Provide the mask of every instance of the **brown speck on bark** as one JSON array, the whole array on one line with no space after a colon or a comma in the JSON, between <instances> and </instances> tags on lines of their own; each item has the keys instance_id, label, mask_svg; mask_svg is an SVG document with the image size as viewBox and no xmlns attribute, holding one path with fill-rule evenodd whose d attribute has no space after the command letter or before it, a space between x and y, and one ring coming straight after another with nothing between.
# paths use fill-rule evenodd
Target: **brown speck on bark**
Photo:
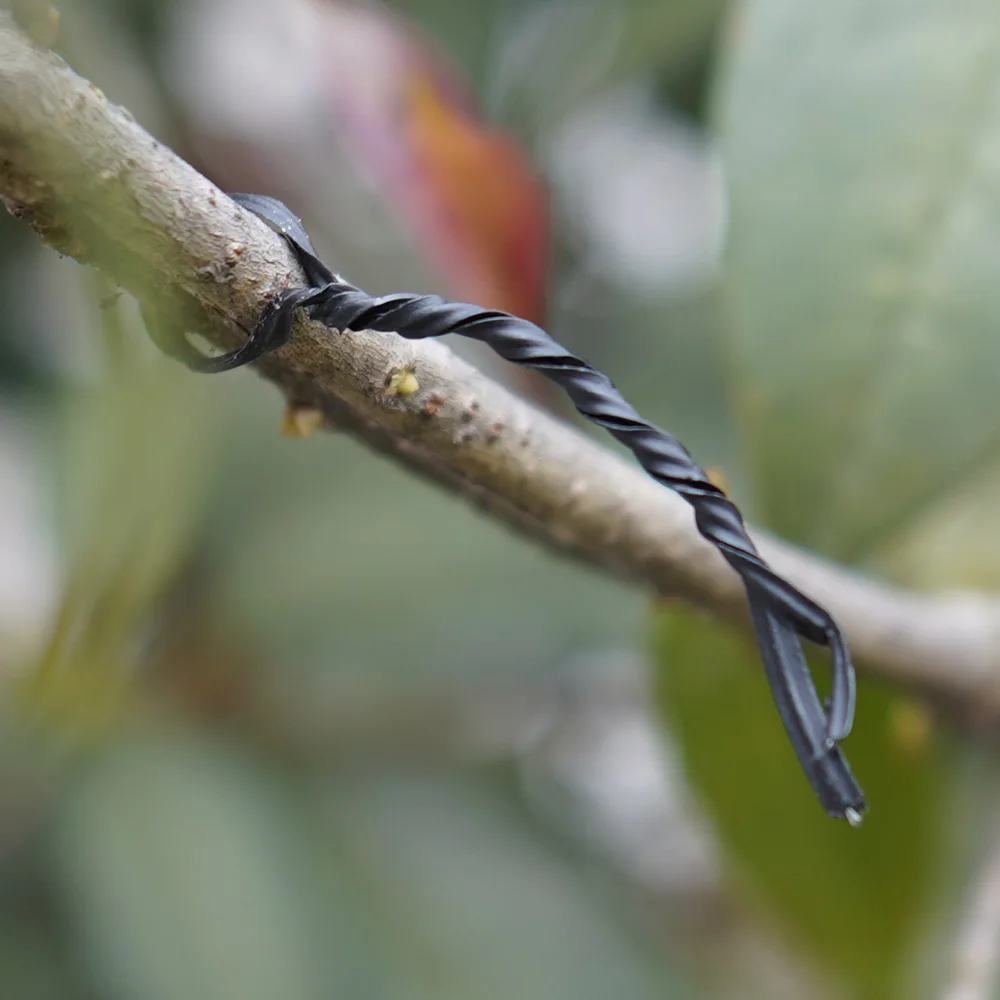
<instances>
[{"instance_id":1,"label":"brown speck on bark","mask_svg":"<svg viewBox=\"0 0 1000 1000\"><path fill-rule=\"evenodd\" d=\"M422 413L430 417L434 417L440 412L446 400L445 396L438 392L433 392L424 405Z\"/></svg>"}]
</instances>

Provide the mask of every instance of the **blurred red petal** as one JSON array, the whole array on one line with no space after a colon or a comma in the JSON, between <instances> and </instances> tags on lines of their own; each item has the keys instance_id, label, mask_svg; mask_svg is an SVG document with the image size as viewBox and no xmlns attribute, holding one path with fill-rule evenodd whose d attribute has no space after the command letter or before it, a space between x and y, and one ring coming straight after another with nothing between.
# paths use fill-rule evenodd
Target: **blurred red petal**
<instances>
[{"instance_id":1,"label":"blurred red petal","mask_svg":"<svg viewBox=\"0 0 1000 1000\"><path fill-rule=\"evenodd\" d=\"M429 74L416 71L409 81L409 103L406 121L406 139L418 170L435 201L438 249L447 270L469 289L467 296L487 307L501 309L540 322L544 312L545 281L548 258L548 204L542 185L516 143L498 130L491 130L456 104Z\"/></svg>"},{"instance_id":2,"label":"blurred red petal","mask_svg":"<svg viewBox=\"0 0 1000 1000\"><path fill-rule=\"evenodd\" d=\"M372 178L404 217L415 241L433 257L455 295L539 321L543 317L549 245L548 201L544 186L529 160L510 136L480 119L457 71L417 29L395 16L346 4L333 4L326 12L324 24L333 42L324 74L337 123L348 130L359 168Z\"/></svg>"}]
</instances>

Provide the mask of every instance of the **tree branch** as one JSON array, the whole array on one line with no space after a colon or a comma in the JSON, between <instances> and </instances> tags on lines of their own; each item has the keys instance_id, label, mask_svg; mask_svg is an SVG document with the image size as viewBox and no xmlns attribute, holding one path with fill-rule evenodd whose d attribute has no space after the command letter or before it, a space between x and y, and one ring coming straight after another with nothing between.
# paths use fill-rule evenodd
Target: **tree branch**
<instances>
[{"instance_id":1,"label":"tree branch","mask_svg":"<svg viewBox=\"0 0 1000 1000\"><path fill-rule=\"evenodd\" d=\"M489 380L441 344L370 333L332 335L319 325L302 321L293 343L265 359L258 368L295 405L319 409L330 425L349 430L385 454L464 496L519 531L572 556L664 595L682 598L730 621L747 624L746 603L740 580L696 531L688 505L616 455ZM51 247L99 268L149 306L175 309L185 323L225 349L243 342L269 295L300 280L283 241L140 127L52 53L33 44L0 12L0 197L12 213L28 222ZM975 595L923 596L885 586L756 533L762 552L775 568L832 611L845 629L862 669L922 690L987 720L1000 716L1000 602ZM383 391L394 374L410 367L420 388L406 396Z\"/></svg>"}]
</instances>

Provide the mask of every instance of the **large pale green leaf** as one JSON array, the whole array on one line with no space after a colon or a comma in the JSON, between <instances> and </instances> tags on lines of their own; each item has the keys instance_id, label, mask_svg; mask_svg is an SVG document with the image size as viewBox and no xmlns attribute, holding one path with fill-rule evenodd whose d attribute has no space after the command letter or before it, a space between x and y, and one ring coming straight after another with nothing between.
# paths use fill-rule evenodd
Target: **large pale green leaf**
<instances>
[{"instance_id":1,"label":"large pale green leaf","mask_svg":"<svg viewBox=\"0 0 1000 1000\"><path fill-rule=\"evenodd\" d=\"M827 0L819 5L790 0L751 0L743 5L720 95L722 135L732 202L729 280L734 386L753 475L757 518L792 538L841 558L856 559L974 468L996 448L1000 434L997 267L1000 225L1000 10L994 0Z\"/></svg>"},{"instance_id":2,"label":"large pale green leaf","mask_svg":"<svg viewBox=\"0 0 1000 1000\"><path fill-rule=\"evenodd\" d=\"M897 573L935 583L929 559L909 557L899 540L927 544L926 515L982 471L1000 444L1000 357L994 275L1000 217L1000 10L989 0L835 0L815 5L786 0L748 0L740 8L719 93L721 129L732 206L727 285L732 388L757 520L799 542L846 561L881 559ZM940 860L947 788L945 750L924 734L920 712L869 683L860 685L856 727L845 748L873 808L860 832L824 817L801 773L780 725L751 642L683 612L674 612L659 639L661 702L681 741L689 773L734 862L788 931L857 997L913 996L907 977Z\"/></svg>"},{"instance_id":3,"label":"large pale green leaf","mask_svg":"<svg viewBox=\"0 0 1000 1000\"><path fill-rule=\"evenodd\" d=\"M692 612L676 610L663 617L657 636L659 702L682 746L687 771L736 870L758 899L765 901L791 941L813 956L830 978L848 987L848 996L878 1000L909 996L906 964L925 919L926 905L938 874L943 831L944 751L921 709L869 683L860 684L858 720L845 749L873 807L858 831L826 815L820 808L799 767L780 722L751 640Z\"/></svg>"}]
</instances>

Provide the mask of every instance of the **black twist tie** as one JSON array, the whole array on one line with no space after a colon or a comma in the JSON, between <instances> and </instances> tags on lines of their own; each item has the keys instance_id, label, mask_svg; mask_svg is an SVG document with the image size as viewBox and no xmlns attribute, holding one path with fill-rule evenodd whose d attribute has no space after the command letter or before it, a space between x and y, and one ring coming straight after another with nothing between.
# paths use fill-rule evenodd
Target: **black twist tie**
<instances>
[{"instance_id":1,"label":"black twist tie","mask_svg":"<svg viewBox=\"0 0 1000 1000\"><path fill-rule=\"evenodd\" d=\"M430 295L397 294L376 298L340 279L318 259L301 221L280 201L261 195L235 194L230 196L284 237L306 275L308 286L285 290L268 305L246 345L228 354L210 358L195 350L184 338L160 330L153 335L162 348L198 372L222 372L246 365L289 341L297 308L332 330L393 332L411 341L455 334L483 342L506 360L538 371L565 391L579 412L627 446L649 476L681 495L693 507L698 531L715 546L744 583L761 658L778 711L801 764L824 809L857 825L866 806L863 794L837 744L849 734L854 716L855 676L846 641L830 614L781 577L762 559L748 535L740 511L693 460L679 440L644 420L619 392L607 376L565 350L537 325L512 315ZM799 639L830 648L832 684L827 712L815 687Z\"/></svg>"}]
</instances>

